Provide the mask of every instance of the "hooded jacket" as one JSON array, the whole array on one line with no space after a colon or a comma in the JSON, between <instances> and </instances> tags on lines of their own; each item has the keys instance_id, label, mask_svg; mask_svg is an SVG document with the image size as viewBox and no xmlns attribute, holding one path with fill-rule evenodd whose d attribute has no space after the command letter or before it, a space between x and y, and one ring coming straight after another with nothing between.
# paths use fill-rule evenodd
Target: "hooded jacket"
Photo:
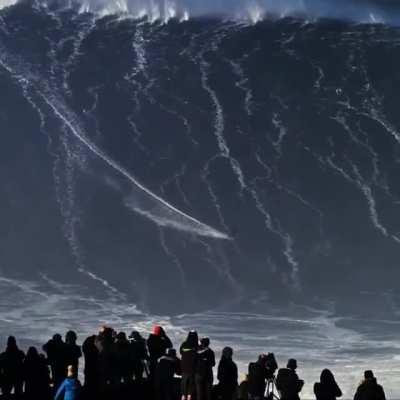
<instances>
[{"instance_id":1,"label":"hooded jacket","mask_svg":"<svg viewBox=\"0 0 400 400\"><path fill-rule=\"evenodd\" d=\"M356 393L353 400L384 400L386 399L384 391L381 385L378 384L376 378L370 378L372 379L367 379L362 382L358 388Z\"/></svg>"},{"instance_id":2,"label":"hooded jacket","mask_svg":"<svg viewBox=\"0 0 400 400\"><path fill-rule=\"evenodd\" d=\"M62 399L62 395L64 395L64 400L77 400L80 392L81 386L80 382L77 379L73 378L66 378L58 389L56 394L55 396L55 400L57 400Z\"/></svg>"}]
</instances>

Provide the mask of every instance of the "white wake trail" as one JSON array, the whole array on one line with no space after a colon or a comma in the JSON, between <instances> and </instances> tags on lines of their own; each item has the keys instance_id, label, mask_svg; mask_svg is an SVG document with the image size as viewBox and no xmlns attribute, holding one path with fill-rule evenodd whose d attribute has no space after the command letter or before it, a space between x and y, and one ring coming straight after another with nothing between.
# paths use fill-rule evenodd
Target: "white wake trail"
<instances>
[{"instance_id":1,"label":"white wake trail","mask_svg":"<svg viewBox=\"0 0 400 400\"><path fill-rule=\"evenodd\" d=\"M55 105L44 93L39 91L42 98L58 118L64 122L74 136L78 139L94 154L104 161L108 165L122 175L136 187L149 196L149 198L156 201L156 206L162 205L165 209L164 215L157 213L162 215L156 215L148 210L143 210L133 206L131 208L140 214L149 218L162 226L168 226L185 231L187 231L201 235L213 237L219 239L230 239L229 236L210 227L176 208L157 195L153 193L136 180L127 170L118 164L84 136L80 129L71 122L62 111L58 110L63 106L61 104Z\"/></svg>"}]
</instances>

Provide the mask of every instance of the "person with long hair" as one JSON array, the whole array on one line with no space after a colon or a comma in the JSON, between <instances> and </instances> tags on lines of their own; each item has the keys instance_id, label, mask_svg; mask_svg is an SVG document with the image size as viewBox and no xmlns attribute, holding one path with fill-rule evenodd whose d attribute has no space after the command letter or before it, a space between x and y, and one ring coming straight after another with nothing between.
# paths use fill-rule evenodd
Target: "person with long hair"
<instances>
[{"instance_id":1,"label":"person with long hair","mask_svg":"<svg viewBox=\"0 0 400 400\"><path fill-rule=\"evenodd\" d=\"M324 369L320 376L320 382L314 383L314 393L317 400L336 400L337 398L342 396L342 392L338 385L332 372L328 369Z\"/></svg>"}]
</instances>

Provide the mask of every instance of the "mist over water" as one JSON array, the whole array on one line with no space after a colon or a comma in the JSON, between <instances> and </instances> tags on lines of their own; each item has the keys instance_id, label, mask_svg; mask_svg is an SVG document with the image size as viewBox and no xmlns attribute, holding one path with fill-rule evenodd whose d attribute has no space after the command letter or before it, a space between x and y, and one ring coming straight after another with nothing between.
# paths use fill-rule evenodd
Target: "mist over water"
<instances>
[{"instance_id":1,"label":"mist over water","mask_svg":"<svg viewBox=\"0 0 400 400\"><path fill-rule=\"evenodd\" d=\"M0 320L1 341L8 332L21 337L24 345L42 342L55 332L75 328L82 335L96 331L100 324L109 323L119 329L148 331L153 323L163 323L178 343L190 327L210 335L218 351L226 344L234 346L241 369L260 352L275 351L281 364L292 355L300 360L301 372L308 382L303 397L312 397L312 384L326 365L336 372L348 398L365 368L373 367L392 398L398 396L398 348L400 224L400 187L398 182L400 145L399 95L400 43L396 4L389 2L266 1L238 2L91 2L87 3L39 2L2 3L0 14L0 163L0 287L1 291Z\"/></svg>"}]
</instances>

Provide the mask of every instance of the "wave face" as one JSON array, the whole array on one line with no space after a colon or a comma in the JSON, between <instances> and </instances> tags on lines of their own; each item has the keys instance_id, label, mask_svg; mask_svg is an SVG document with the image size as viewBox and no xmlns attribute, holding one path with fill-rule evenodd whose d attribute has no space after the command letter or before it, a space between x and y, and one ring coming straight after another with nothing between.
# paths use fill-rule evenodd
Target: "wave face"
<instances>
[{"instance_id":1,"label":"wave face","mask_svg":"<svg viewBox=\"0 0 400 400\"><path fill-rule=\"evenodd\" d=\"M329 357L336 360L342 347L329 347L336 339L328 335L332 327L326 323L326 312L348 318L368 318L374 314L388 320L398 317L398 261L400 254L400 127L398 84L400 77L400 29L384 24L353 24L337 20L320 19L313 22L293 17L263 20L255 24L233 19L179 16L178 12L166 23L143 12L140 19L124 14L101 15L87 12L81 6L22 2L0 10L0 121L1 139L0 254L1 282L11 294L17 289L35 301L37 312L52 314L51 303L65 310L70 300L85 315L93 313L99 321L112 313L117 322L144 313L170 314L206 310L252 312L256 339L268 320L258 314L295 304L323 309L306 327L322 327ZM2 309L5 327L15 327L21 315L33 314L19 303L17 315ZM332 329L340 342L347 334L348 322ZM243 316L230 321L224 313L214 318L232 328ZM350 347L359 343L364 331L356 335ZM85 287L85 295L79 293L77 285ZM381 3L368 3L370 7L382 7Z\"/></svg>"},{"instance_id":2,"label":"wave face","mask_svg":"<svg viewBox=\"0 0 400 400\"><path fill-rule=\"evenodd\" d=\"M133 297L146 308L159 310L180 308L182 295L185 299L184 310L212 307L225 301L240 302L267 295L278 301L336 300L338 292L343 303L364 304L363 293L378 292L390 297L398 277L397 262L400 251L399 187L397 182L399 141L397 97L399 29L378 25L353 25L336 21L305 22L291 18L248 25L216 19L172 20L167 25L113 15L101 18L69 8L58 9L22 3L1 11L1 52L2 118L2 215L4 238L2 245L2 268L6 271L40 271L64 277L80 271L97 286ZM168 303L151 294L154 287L164 292Z\"/></svg>"}]
</instances>

